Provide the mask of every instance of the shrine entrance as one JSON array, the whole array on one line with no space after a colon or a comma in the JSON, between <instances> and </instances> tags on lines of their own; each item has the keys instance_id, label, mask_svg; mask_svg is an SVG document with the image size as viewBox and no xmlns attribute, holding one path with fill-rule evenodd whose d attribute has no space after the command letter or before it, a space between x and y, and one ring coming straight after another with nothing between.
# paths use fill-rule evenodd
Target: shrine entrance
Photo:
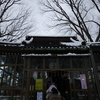
<instances>
[{"instance_id":1,"label":"shrine entrance","mask_svg":"<svg viewBox=\"0 0 100 100\"><path fill-rule=\"evenodd\" d=\"M90 56L89 55L83 56L85 55L77 56L50 56L27 56L23 57L24 59L24 61L23 62L19 62L21 57L18 55L6 55L8 56L1 56L2 59L6 58L4 59L6 60L2 60L0 71L2 77L0 77L0 100L41 100L45 100L46 95L46 91L48 88L48 81L54 82L56 85L62 96L66 88L69 92L71 97L71 100L99 100L98 97L98 95L96 83L96 78L94 77L93 68L91 64ZM9 56L11 57L15 57L16 58L14 64L12 64L13 58L9 61ZM7 61L11 62L12 63L7 63L9 62Z\"/></svg>"},{"instance_id":2,"label":"shrine entrance","mask_svg":"<svg viewBox=\"0 0 100 100\"><path fill-rule=\"evenodd\" d=\"M29 71L29 77L31 78L28 78L29 81L27 85L28 85L28 88L26 94L28 95L23 95L24 99L21 100L47 100L45 99L46 95L46 91L48 88L48 81L50 81L54 83L55 83L55 84L63 97L65 95L63 95L66 88L69 92L71 97L71 100L97 100L98 96L96 91L95 84L93 80L93 76L91 70L70 70L70 71L66 69L67 70L53 70L37 71ZM40 99L39 97L40 95Z\"/></svg>"}]
</instances>

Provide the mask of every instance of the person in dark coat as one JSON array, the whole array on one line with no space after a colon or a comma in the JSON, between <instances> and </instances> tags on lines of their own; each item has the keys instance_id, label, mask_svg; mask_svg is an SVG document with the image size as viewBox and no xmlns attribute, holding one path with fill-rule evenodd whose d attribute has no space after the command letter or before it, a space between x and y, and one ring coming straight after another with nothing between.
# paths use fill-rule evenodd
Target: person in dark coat
<instances>
[{"instance_id":1,"label":"person in dark coat","mask_svg":"<svg viewBox=\"0 0 100 100\"><path fill-rule=\"evenodd\" d=\"M46 94L47 93L53 92L51 91L53 87L54 88L58 91L59 96L60 94L60 93L57 88L55 84L56 83L52 83L52 84L48 86L50 87L46 90Z\"/></svg>"},{"instance_id":2,"label":"person in dark coat","mask_svg":"<svg viewBox=\"0 0 100 100\"><path fill-rule=\"evenodd\" d=\"M65 100L71 100L70 94L69 94L68 90L65 90Z\"/></svg>"}]
</instances>

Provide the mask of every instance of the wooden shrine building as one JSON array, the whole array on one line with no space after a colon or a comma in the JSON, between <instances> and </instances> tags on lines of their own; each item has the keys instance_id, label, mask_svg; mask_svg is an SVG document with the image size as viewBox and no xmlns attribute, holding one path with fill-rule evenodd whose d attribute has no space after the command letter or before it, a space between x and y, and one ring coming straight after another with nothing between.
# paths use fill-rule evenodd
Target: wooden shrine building
<instances>
[{"instance_id":1,"label":"wooden shrine building","mask_svg":"<svg viewBox=\"0 0 100 100\"><path fill-rule=\"evenodd\" d=\"M20 43L0 42L0 100L45 100L46 92L46 91L48 87L48 82L55 83L62 96L66 88L68 90L71 96L71 100L100 100L100 42L96 43L92 43L82 42L78 41L76 37L74 36L69 36L71 37L65 36L66 37L60 36L27 36L25 41L24 39L24 41Z\"/></svg>"}]
</instances>

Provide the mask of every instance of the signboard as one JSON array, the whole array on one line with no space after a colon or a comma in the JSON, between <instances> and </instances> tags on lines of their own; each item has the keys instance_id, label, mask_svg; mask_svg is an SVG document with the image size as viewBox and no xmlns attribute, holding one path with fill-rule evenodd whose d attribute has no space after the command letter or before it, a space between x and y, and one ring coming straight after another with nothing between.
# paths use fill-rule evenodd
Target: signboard
<instances>
[{"instance_id":1,"label":"signboard","mask_svg":"<svg viewBox=\"0 0 100 100\"><path fill-rule=\"evenodd\" d=\"M43 93L41 92L37 92L37 100L42 100L43 97Z\"/></svg>"},{"instance_id":2,"label":"signboard","mask_svg":"<svg viewBox=\"0 0 100 100\"><path fill-rule=\"evenodd\" d=\"M43 88L43 79L36 79L36 84L35 89L38 90L42 90Z\"/></svg>"},{"instance_id":3,"label":"signboard","mask_svg":"<svg viewBox=\"0 0 100 100\"><path fill-rule=\"evenodd\" d=\"M82 89L87 89L86 79L85 74L81 74L80 76L81 84Z\"/></svg>"}]
</instances>

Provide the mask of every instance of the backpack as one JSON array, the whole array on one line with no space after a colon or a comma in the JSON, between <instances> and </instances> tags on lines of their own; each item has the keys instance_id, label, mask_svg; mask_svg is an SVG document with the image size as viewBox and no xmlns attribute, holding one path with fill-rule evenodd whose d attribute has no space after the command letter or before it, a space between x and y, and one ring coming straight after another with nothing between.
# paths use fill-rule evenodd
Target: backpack
<instances>
[{"instance_id":1,"label":"backpack","mask_svg":"<svg viewBox=\"0 0 100 100\"><path fill-rule=\"evenodd\" d=\"M46 96L46 100L50 100L49 99L52 94L52 92L49 92Z\"/></svg>"}]
</instances>

